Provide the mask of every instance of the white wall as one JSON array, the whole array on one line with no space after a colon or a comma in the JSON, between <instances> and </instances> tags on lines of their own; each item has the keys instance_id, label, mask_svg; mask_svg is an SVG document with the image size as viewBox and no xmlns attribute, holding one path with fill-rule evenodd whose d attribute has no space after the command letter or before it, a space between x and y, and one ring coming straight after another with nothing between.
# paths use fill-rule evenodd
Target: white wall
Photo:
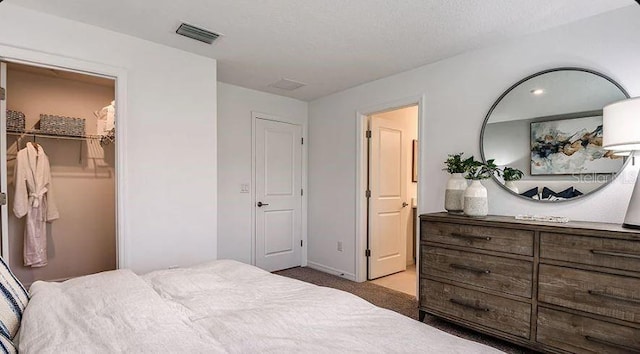
<instances>
[{"instance_id":1,"label":"white wall","mask_svg":"<svg viewBox=\"0 0 640 354\"><path fill-rule=\"evenodd\" d=\"M545 69L562 66L576 66L594 69L608 75L623 85L632 96L640 95L640 42L636 36L640 31L640 6L633 5L623 9L491 47L467 53L430 65L369 83L311 102L309 117L310 144L309 149L309 261L347 273L355 273L355 263L363 256L355 254L356 111L405 98L425 94L426 101L421 120L420 181L424 191L419 197L419 213L443 211L444 191L447 175L441 169L448 153L463 152L479 156L479 134L484 117L493 103L503 91L523 77ZM620 178L603 190L580 200L558 204L538 204L512 196L488 180L490 213L512 215L524 213L552 215L564 215L577 220L604 221L618 223L622 221L632 189L637 167L628 167ZM344 240L344 252L335 252L336 240Z\"/></svg>"},{"instance_id":2,"label":"white wall","mask_svg":"<svg viewBox=\"0 0 640 354\"><path fill-rule=\"evenodd\" d=\"M251 180L252 124L252 111L284 118L305 125L308 117L308 104L302 101L248 89L224 83L218 83L218 203L220 207L218 211L218 257L236 260L251 264L251 236L252 210L253 206L250 193L240 193L241 184L250 184Z\"/></svg>"},{"instance_id":3,"label":"white wall","mask_svg":"<svg viewBox=\"0 0 640 354\"><path fill-rule=\"evenodd\" d=\"M182 51L84 24L28 10L6 3L0 4L0 57L21 48L42 53L34 56L43 58L50 54L113 67L126 71L126 116L118 118L118 126L125 129L126 137L120 146L126 146L126 157L122 181L126 191L121 200L125 213L124 225L126 254L124 265L140 272L176 265L186 265L217 258L217 224L216 81L216 61Z\"/></svg>"}]
</instances>

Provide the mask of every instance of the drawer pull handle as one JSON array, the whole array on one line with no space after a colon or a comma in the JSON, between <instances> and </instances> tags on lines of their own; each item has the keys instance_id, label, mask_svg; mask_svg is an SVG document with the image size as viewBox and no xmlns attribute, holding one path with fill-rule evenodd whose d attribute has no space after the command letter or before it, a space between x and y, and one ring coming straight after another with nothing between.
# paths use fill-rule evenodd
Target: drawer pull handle
<instances>
[{"instance_id":1,"label":"drawer pull handle","mask_svg":"<svg viewBox=\"0 0 640 354\"><path fill-rule=\"evenodd\" d=\"M636 353L640 353L640 348L636 348L616 343L606 340L595 337L592 337L587 335L585 338L586 340L605 345L616 348L621 349L625 351Z\"/></svg>"},{"instance_id":2,"label":"drawer pull handle","mask_svg":"<svg viewBox=\"0 0 640 354\"><path fill-rule=\"evenodd\" d=\"M451 236L453 237L471 240L490 241L492 238L488 236L479 236L462 234L456 233L452 233Z\"/></svg>"},{"instance_id":3,"label":"drawer pull handle","mask_svg":"<svg viewBox=\"0 0 640 354\"><path fill-rule=\"evenodd\" d=\"M473 267L460 264L450 264L450 268L465 270L480 274L490 274L491 272L490 270L478 268Z\"/></svg>"},{"instance_id":4,"label":"drawer pull handle","mask_svg":"<svg viewBox=\"0 0 640 354\"><path fill-rule=\"evenodd\" d=\"M597 255L603 255L619 257L638 259L640 259L640 254L622 252L616 251L611 251L603 250L591 249L590 252Z\"/></svg>"},{"instance_id":5,"label":"drawer pull handle","mask_svg":"<svg viewBox=\"0 0 640 354\"><path fill-rule=\"evenodd\" d=\"M489 312L490 310L489 308L480 306L470 303L464 301L451 298L450 301L451 303L478 311Z\"/></svg>"},{"instance_id":6,"label":"drawer pull handle","mask_svg":"<svg viewBox=\"0 0 640 354\"><path fill-rule=\"evenodd\" d=\"M588 290L589 295L597 296L614 299L614 300L618 300L630 302L640 304L640 299L629 298L621 296L614 295L608 294L603 291L593 290Z\"/></svg>"}]
</instances>

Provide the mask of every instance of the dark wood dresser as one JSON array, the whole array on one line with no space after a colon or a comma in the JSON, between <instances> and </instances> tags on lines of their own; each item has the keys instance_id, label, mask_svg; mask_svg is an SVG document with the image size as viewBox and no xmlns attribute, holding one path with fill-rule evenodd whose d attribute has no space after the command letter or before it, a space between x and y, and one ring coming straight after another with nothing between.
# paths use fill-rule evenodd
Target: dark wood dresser
<instances>
[{"instance_id":1,"label":"dark wood dresser","mask_svg":"<svg viewBox=\"0 0 640 354\"><path fill-rule=\"evenodd\" d=\"M616 224L581 222L556 223L521 221L512 217L492 216L478 219L441 213L420 215L421 222L419 306L421 320L428 313L493 336L541 351L557 353L640 353L640 232L624 228Z\"/></svg>"}]
</instances>

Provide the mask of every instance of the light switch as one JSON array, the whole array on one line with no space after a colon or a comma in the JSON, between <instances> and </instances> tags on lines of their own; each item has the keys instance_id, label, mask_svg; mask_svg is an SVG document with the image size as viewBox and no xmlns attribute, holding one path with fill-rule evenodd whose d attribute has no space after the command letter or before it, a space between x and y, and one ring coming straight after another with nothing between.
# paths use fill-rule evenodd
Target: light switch
<instances>
[{"instance_id":1,"label":"light switch","mask_svg":"<svg viewBox=\"0 0 640 354\"><path fill-rule=\"evenodd\" d=\"M250 185L246 183L245 184L241 184L240 193L249 193L250 191Z\"/></svg>"}]
</instances>

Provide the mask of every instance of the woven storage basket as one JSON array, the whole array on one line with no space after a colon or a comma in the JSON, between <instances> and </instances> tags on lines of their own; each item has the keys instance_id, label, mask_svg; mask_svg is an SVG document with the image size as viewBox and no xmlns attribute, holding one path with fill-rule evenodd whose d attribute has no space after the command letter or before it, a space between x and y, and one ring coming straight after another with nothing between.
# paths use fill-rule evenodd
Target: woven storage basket
<instances>
[{"instance_id":1,"label":"woven storage basket","mask_svg":"<svg viewBox=\"0 0 640 354\"><path fill-rule=\"evenodd\" d=\"M81 118L64 117L52 115L40 114L40 130L45 133L56 135L77 136L85 136L85 130L86 120Z\"/></svg>"},{"instance_id":2,"label":"woven storage basket","mask_svg":"<svg viewBox=\"0 0 640 354\"><path fill-rule=\"evenodd\" d=\"M7 130L12 131L23 131L25 128L25 114L21 112L10 110L6 110L6 126Z\"/></svg>"}]
</instances>

